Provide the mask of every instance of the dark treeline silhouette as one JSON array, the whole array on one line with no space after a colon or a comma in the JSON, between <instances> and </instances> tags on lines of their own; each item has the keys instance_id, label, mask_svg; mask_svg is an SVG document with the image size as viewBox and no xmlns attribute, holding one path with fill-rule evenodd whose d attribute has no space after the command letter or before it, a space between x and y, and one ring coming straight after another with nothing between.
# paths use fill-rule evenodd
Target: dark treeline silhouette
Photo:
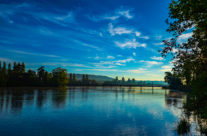
<instances>
[{"instance_id":1,"label":"dark treeline silhouette","mask_svg":"<svg viewBox=\"0 0 207 136\"><path fill-rule=\"evenodd\" d=\"M26 71L25 68L25 64L23 63L18 63L14 62L12 67L11 63L8 64L8 67L5 61L2 66L0 61L0 87L13 86L64 86L68 85L75 86L86 86L90 85L91 86L98 85L95 80L90 80L87 74L83 75L82 80L76 80L76 74L72 74L72 73L68 75L67 70L59 67L55 69L52 70L52 72L49 72L45 70L44 66L42 66L35 71L30 69Z\"/></svg>"},{"instance_id":2,"label":"dark treeline silhouette","mask_svg":"<svg viewBox=\"0 0 207 136\"><path fill-rule=\"evenodd\" d=\"M68 78L66 69L63 69L59 67L53 70L51 71L53 72L47 72L44 68L44 66L42 66L35 71L31 70L26 71L25 68L25 64L23 63L18 63L14 62L13 64L13 68L12 65L9 63L7 68L6 63L7 62L3 62L3 68L1 65L1 61L0 63L0 86L4 87L7 86L63 86L68 84L69 80Z\"/></svg>"}]
</instances>

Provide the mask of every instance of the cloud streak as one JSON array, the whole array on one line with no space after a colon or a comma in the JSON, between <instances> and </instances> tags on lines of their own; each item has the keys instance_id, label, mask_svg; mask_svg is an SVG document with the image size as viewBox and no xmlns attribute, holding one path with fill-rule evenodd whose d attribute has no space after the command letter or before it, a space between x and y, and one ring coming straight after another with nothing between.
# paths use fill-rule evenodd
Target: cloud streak
<instances>
[{"instance_id":1,"label":"cloud streak","mask_svg":"<svg viewBox=\"0 0 207 136\"><path fill-rule=\"evenodd\" d=\"M133 41L128 41L122 42L124 43L118 42L116 41L115 43L118 47L123 48L132 48L136 49L138 47L144 47L148 46L144 43L140 43L136 41L136 39L131 40Z\"/></svg>"},{"instance_id":2,"label":"cloud streak","mask_svg":"<svg viewBox=\"0 0 207 136\"><path fill-rule=\"evenodd\" d=\"M164 63L156 61L151 61L141 60L138 62L145 63L147 67L150 67L156 65L160 65Z\"/></svg>"},{"instance_id":3,"label":"cloud streak","mask_svg":"<svg viewBox=\"0 0 207 136\"><path fill-rule=\"evenodd\" d=\"M164 60L163 57L158 57L154 56L152 57L151 58L151 59L156 60Z\"/></svg>"},{"instance_id":4,"label":"cloud streak","mask_svg":"<svg viewBox=\"0 0 207 136\"><path fill-rule=\"evenodd\" d=\"M46 57L55 58L59 58L60 56L53 55L49 54L42 54L38 53L28 52L16 50L7 50L10 52L16 53L24 55L38 56Z\"/></svg>"},{"instance_id":5,"label":"cloud streak","mask_svg":"<svg viewBox=\"0 0 207 136\"><path fill-rule=\"evenodd\" d=\"M111 24L113 23L109 23L109 32L112 36L116 35L129 34L133 32L133 31L124 27L119 27L113 28L115 27Z\"/></svg>"},{"instance_id":6,"label":"cloud streak","mask_svg":"<svg viewBox=\"0 0 207 136\"><path fill-rule=\"evenodd\" d=\"M131 13L132 10L128 9L117 9L116 11L112 13L108 13L103 15L95 16L87 15L88 19L90 19L92 21L97 22L105 20L114 21L122 17L124 17L126 19L133 19L134 17Z\"/></svg>"}]
</instances>

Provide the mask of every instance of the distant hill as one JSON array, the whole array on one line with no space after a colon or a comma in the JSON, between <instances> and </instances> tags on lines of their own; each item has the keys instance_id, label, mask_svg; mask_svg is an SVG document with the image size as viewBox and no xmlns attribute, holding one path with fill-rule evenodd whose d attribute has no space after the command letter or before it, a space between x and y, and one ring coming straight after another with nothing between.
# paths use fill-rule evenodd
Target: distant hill
<instances>
[{"instance_id":1,"label":"distant hill","mask_svg":"<svg viewBox=\"0 0 207 136\"><path fill-rule=\"evenodd\" d=\"M90 80L96 80L96 82L101 83L103 83L105 81L111 81L114 79L112 78L107 76L97 75L92 75L88 74ZM76 78L77 80L81 80L83 75L84 74L76 74Z\"/></svg>"},{"instance_id":2,"label":"distant hill","mask_svg":"<svg viewBox=\"0 0 207 136\"><path fill-rule=\"evenodd\" d=\"M96 82L101 83L105 82L106 81L112 81L115 79L107 76L99 75L95 75L87 74L89 75L89 79L92 80L96 80ZM158 85L163 86L169 85L165 82L163 81L156 81L146 80L142 80L142 82L146 82L144 83L150 85L152 84L152 81L154 85ZM76 78L77 80L81 80L83 75L84 74L76 74ZM136 80L137 83L141 81L141 80Z\"/></svg>"}]
</instances>

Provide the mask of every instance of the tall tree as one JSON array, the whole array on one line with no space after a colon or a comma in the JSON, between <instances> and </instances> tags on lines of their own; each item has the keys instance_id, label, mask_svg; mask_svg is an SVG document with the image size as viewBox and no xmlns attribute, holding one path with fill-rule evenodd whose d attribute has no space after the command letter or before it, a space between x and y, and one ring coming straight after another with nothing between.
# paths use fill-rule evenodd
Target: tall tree
<instances>
[{"instance_id":1,"label":"tall tree","mask_svg":"<svg viewBox=\"0 0 207 136\"><path fill-rule=\"evenodd\" d=\"M1 70L0 81L0 85L2 86L6 86L8 77L7 76L6 62L3 62L3 66Z\"/></svg>"},{"instance_id":2,"label":"tall tree","mask_svg":"<svg viewBox=\"0 0 207 136\"><path fill-rule=\"evenodd\" d=\"M76 74L73 74L72 80L74 81L72 82L76 82Z\"/></svg>"},{"instance_id":3,"label":"tall tree","mask_svg":"<svg viewBox=\"0 0 207 136\"><path fill-rule=\"evenodd\" d=\"M85 75L83 73L82 78L82 82L84 85L85 81Z\"/></svg>"},{"instance_id":4,"label":"tall tree","mask_svg":"<svg viewBox=\"0 0 207 136\"><path fill-rule=\"evenodd\" d=\"M125 78L123 76L122 78L122 82L125 82Z\"/></svg>"},{"instance_id":5,"label":"tall tree","mask_svg":"<svg viewBox=\"0 0 207 136\"><path fill-rule=\"evenodd\" d=\"M133 77L132 82L135 83L135 79Z\"/></svg>"},{"instance_id":6,"label":"tall tree","mask_svg":"<svg viewBox=\"0 0 207 136\"><path fill-rule=\"evenodd\" d=\"M44 68L44 66L40 66L42 67L38 68L38 77L40 81L43 81L45 76L45 72L46 72Z\"/></svg>"},{"instance_id":7,"label":"tall tree","mask_svg":"<svg viewBox=\"0 0 207 136\"><path fill-rule=\"evenodd\" d=\"M199 75L206 75L207 67L207 7L207 0L172 0L172 1L169 7L170 11L169 13L169 17L166 21L169 26L167 30L169 32L173 32L173 38L164 41L166 46L162 51L162 55L165 56L170 53L173 55L174 65L173 71L182 78L184 78L187 86L191 85L192 81L198 80ZM185 40L187 41L182 41L181 38L183 34L192 35L192 36ZM207 81L207 75L203 80Z\"/></svg>"},{"instance_id":8,"label":"tall tree","mask_svg":"<svg viewBox=\"0 0 207 136\"><path fill-rule=\"evenodd\" d=\"M116 82L118 82L118 76L116 76L115 81Z\"/></svg>"},{"instance_id":9,"label":"tall tree","mask_svg":"<svg viewBox=\"0 0 207 136\"><path fill-rule=\"evenodd\" d=\"M72 83L73 79L73 75L74 74L70 73L69 78L70 83Z\"/></svg>"}]
</instances>

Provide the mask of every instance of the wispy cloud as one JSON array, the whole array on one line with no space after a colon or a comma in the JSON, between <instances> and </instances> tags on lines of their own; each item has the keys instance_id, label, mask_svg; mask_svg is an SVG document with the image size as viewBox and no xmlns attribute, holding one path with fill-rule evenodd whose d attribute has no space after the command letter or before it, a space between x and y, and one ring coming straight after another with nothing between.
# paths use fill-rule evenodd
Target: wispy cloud
<instances>
[{"instance_id":1,"label":"wispy cloud","mask_svg":"<svg viewBox=\"0 0 207 136\"><path fill-rule=\"evenodd\" d=\"M115 42L116 45L121 48L132 48L136 49L138 47L146 47L146 44L144 43L140 43L136 41L136 39L131 40L133 41L127 41L122 43L118 42Z\"/></svg>"},{"instance_id":2,"label":"wispy cloud","mask_svg":"<svg viewBox=\"0 0 207 136\"><path fill-rule=\"evenodd\" d=\"M154 43L154 45L164 45L164 43L162 42L158 42L160 43Z\"/></svg>"},{"instance_id":3,"label":"wispy cloud","mask_svg":"<svg viewBox=\"0 0 207 136\"><path fill-rule=\"evenodd\" d=\"M136 31L135 34L138 38L141 34L140 32Z\"/></svg>"},{"instance_id":4,"label":"wispy cloud","mask_svg":"<svg viewBox=\"0 0 207 136\"><path fill-rule=\"evenodd\" d=\"M97 56L93 59L98 60L101 58L98 56Z\"/></svg>"},{"instance_id":5,"label":"wispy cloud","mask_svg":"<svg viewBox=\"0 0 207 136\"><path fill-rule=\"evenodd\" d=\"M154 65L159 65L164 64L162 62L154 61L149 61L141 60L138 62L145 63L147 67L150 67Z\"/></svg>"},{"instance_id":6,"label":"wispy cloud","mask_svg":"<svg viewBox=\"0 0 207 136\"><path fill-rule=\"evenodd\" d=\"M68 67L66 66L73 67L81 67L90 68L92 67L83 64L73 63L69 63L55 62L43 62L41 63L28 63L29 65L40 66L38 65L47 66L57 66Z\"/></svg>"},{"instance_id":7,"label":"wispy cloud","mask_svg":"<svg viewBox=\"0 0 207 136\"><path fill-rule=\"evenodd\" d=\"M95 49L99 51L103 51L102 50L100 47L90 44L89 44L85 42L80 41L82 40L74 40L76 39L72 40L74 42L80 45L91 48Z\"/></svg>"},{"instance_id":8,"label":"wispy cloud","mask_svg":"<svg viewBox=\"0 0 207 136\"><path fill-rule=\"evenodd\" d=\"M107 59L115 59L115 57L113 56L107 56Z\"/></svg>"},{"instance_id":9,"label":"wispy cloud","mask_svg":"<svg viewBox=\"0 0 207 136\"><path fill-rule=\"evenodd\" d=\"M132 19L134 17L131 13L130 14L131 10L121 10L117 12L119 14L129 19Z\"/></svg>"},{"instance_id":10,"label":"wispy cloud","mask_svg":"<svg viewBox=\"0 0 207 136\"><path fill-rule=\"evenodd\" d=\"M151 58L151 59L156 60L164 60L163 57L160 57L154 56L152 57Z\"/></svg>"},{"instance_id":11,"label":"wispy cloud","mask_svg":"<svg viewBox=\"0 0 207 136\"><path fill-rule=\"evenodd\" d=\"M87 15L88 19L93 20L91 21L98 22L104 20L109 20L113 21L119 19L121 17L123 17L127 19L132 19L134 17L131 13L132 10L130 9L117 9L115 12L109 13L104 14L95 16Z\"/></svg>"},{"instance_id":12,"label":"wispy cloud","mask_svg":"<svg viewBox=\"0 0 207 136\"><path fill-rule=\"evenodd\" d=\"M16 12L20 12L21 10L26 8L30 8L30 5L27 3L22 3L20 4L0 4L0 8L1 10L0 14L0 18L4 19L6 21L11 24L15 23L14 22L12 19L12 16L14 16Z\"/></svg>"},{"instance_id":13,"label":"wispy cloud","mask_svg":"<svg viewBox=\"0 0 207 136\"><path fill-rule=\"evenodd\" d=\"M56 58L61 57L59 56L48 54L43 54L30 52L15 50L7 50L10 52L21 54L26 55L39 56L45 57Z\"/></svg>"},{"instance_id":14,"label":"wispy cloud","mask_svg":"<svg viewBox=\"0 0 207 136\"><path fill-rule=\"evenodd\" d=\"M109 33L113 36L117 34L117 35L128 34L132 33L133 31L130 29L123 27L116 27L116 28L111 24L113 23L109 23Z\"/></svg>"},{"instance_id":15,"label":"wispy cloud","mask_svg":"<svg viewBox=\"0 0 207 136\"><path fill-rule=\"evenodd\" d=\"M135 61L135 59L130 57L130 58L118 60L108 61L101 61L97 63L92 63L95 67L104 68L111 68L119 66L122 66L129 62Z\"/></svg>"},{"instance_id":16,"label":"wispy cloud","mask_svg":"<svg viewBox=\"0 0 207 136\"><path fill-rule=\"evenodd\" d=\"M108 30L111 35L112 36L126 34L133 36L135 36L141 39L143 39L148 40L149 38L149 36L144 36L140 33L142 32L140 32L135 29L121 26L122 27L116 27L111 23L109 23L108 26Z\"/></svg>"},{"instance_id":17,"label":"wispy cloud","mask_svg":"<svg viewBox=\"0 0 207 136\"><path fill-rule=\"evenodd\" d=\"M43 10L40 12L35 9L38 9L35 4L25 3L21 3L19 4L6 4L0 5L0 8L2 12L0 13L0 17L6 20L10 23L14 23L14 20L11 19L12 17L22 13L25 15L28 15L37 21L43 22L44 21L48 21L59 25L66 26L69 24L67 23L73 23L75 22L74 13L73 11L68 11L70 12L63 13L47 12ZM26 16L22 17L24 18L19 18L21 21L21 19L25 19L28 17ZM26 11L28 12L25 12Z\"/></svg>"},{"instance_id":18,"label":"wispy cloud","mask_svg":"<svg viewBox=\"0 0 207 136\"><path fill-rule=\"evenodd\" d=\"M121 71L117 69L113 69L101 68L93 68L91 69L75 69L75 71L95 71L108 72L116 72Z\"/></svg>"},{"instance_id":19,"label":"wispy cloud","mask_svg":"<svg viewBox=\"0 0 207 136\"><path fill-rule=\"evenodd\" d=\"M138 38L141 38L147 40L149 39L149 36L141 36Z\"/></svg>"},{"instance_id":20,"label":"wispy cloud","mask_svg":"<svg viewBox=\"0 0 207 136\"><path fill-rule=\"evenodd\" d=\"M133 52L133 56L136 56L136 54L137 53Z\"/></svg>"}]
</instances>

